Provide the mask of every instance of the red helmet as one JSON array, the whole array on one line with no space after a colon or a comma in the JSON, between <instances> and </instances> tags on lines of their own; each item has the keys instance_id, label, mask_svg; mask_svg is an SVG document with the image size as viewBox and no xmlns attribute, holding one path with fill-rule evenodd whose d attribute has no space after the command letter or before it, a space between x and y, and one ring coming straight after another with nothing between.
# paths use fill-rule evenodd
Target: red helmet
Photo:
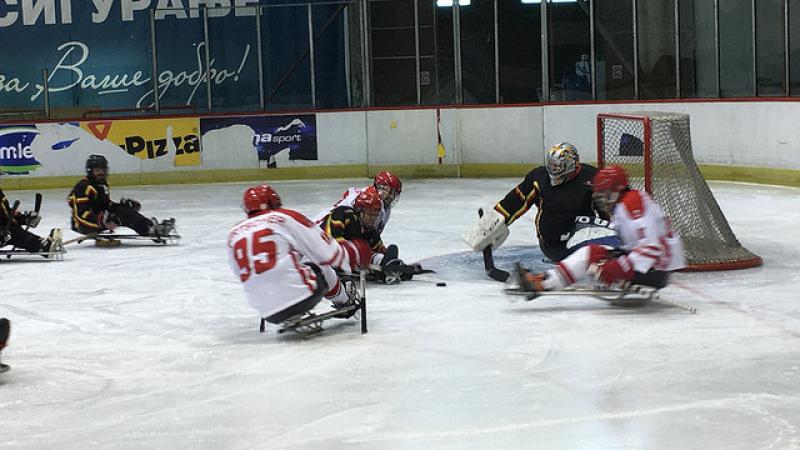
<instances>
[{"instance_id":1,"label":"red helmet","mask_svg":"<svg viewBox=\"0 0 800 450\"><path fill-rule=\"evenodd\" d=\"M242 206L243 210L250 216L262 211L280 208L282 203L280 198L273 188L265 184L248 188L244 193L243 197Z\"/></svg>"},{"instance_id":2,"label":"red helmet","mask_svg":"<svg viewBox=\"0 0 800 450\"><path fill-rule=\"evenodd\" d=\"M620 165L611 165L600 169L595 175L593 179L593 192L606 191L619 192L628 187L628 179L625 171Z\"/></svg>"},{"instance_id":3,"label":"red helmet","mask_svg":"<svg viewBox=\"0 0 800 450\"><path fill-rule=\"evenodd\" d=\"M593 179L593 197L595 206L611 215L615 206L620 199L620 193L628 187L628 179L625 171L621 166L615 165L611 165L603 168L596 173Z\"/></svg>"},{"instance_id":4,"label":"red helmet","mask_svg":"<svg viewBox=\"0 0 800 450\"><path fill-rule=\"evenodd\" d=\"M375 176L374 180L374 184L376 187L382 185L387 186L391 189L397 193L402 192L402 184L398 177L387 171L381 171Z\"/></svg>"},{"instance_id":5,"label":"red helmet","mask_svg":"<svg viewBox=\"0 0 800 450\"><path fill-rule=\"evenodd\" d=\"M363 212L371 212L376 213L381 211L382 207L382 201L378 193L374 187L368 187L357 196L354 203L355 208Z\"/></svg>"}]
</instances>

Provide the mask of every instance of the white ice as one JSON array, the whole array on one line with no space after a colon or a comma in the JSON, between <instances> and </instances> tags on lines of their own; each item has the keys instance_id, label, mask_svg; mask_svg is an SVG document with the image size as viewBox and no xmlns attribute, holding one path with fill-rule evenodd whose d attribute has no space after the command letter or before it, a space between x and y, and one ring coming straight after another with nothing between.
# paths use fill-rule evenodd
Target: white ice
<instances>
[{"instance_id":1,"label":"white ice","mask_svg":"<svg viewBox=\"0 0 800 450\"><path fill-rule=\"evenodd\" d=\"M144 211L160 218L175 216L183 239L179 247L128 244L110 250L85 243L70 247L64 262L0 261L0 314L13 320L12 340L1 357L14 368L0 377L0 447L16 449L58 448L269 449L421 449L614 448L737 449L800 448L800 238L800 189L721 183L710 184L740 241L766 261L762 268L720 273L678 274L663 296L697 307L698 315L667 307L620 309L590 298L567 297L512 303L500 293L503 285L485 278L478 256L468 252L459 235L476 221L476 207L491 205L519 180L409 180L385 234L385 241L398 244L405 261L422 260L448 282L446 288L424 281L368 288L370 332L361 336L355 321L343 321L310 340L258 331L258 315L248 307L226 261L225 232L242 217L239 195L249 183L118 188L112 194L140 199ZM347 186L366 184L366 180L274 182L286 205L311 215L334 201ZM44 221L36 231L67 225L66 191L45 191ZM506 249L530 246L531 260L538 260L531 219L522 218L513 227ZM26 206L32 202L33 192L8 192Z\"/></svg>"}]
</instances>

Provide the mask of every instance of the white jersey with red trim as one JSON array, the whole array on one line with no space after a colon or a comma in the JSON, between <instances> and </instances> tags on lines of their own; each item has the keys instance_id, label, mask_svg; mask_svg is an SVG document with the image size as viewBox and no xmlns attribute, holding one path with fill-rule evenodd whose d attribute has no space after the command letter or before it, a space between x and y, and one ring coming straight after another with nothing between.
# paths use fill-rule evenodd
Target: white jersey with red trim
<instances>
[{"instance_id":1,"label":"white jersey with red trim","mask_svg":"<svg viewBox=\"0 0 800 450\"><path fill-rule=\"evenodd\" d=\"M311 296L317 288L317 274L300 261L309 261L321 266L329 265L350 272L350 254L337 242L331 239L317 226L303 215L293 210L278 209L265 212L241 222L230 230L228 240L230 266L243 284L249 304L266 317L285 309Z\"/></svg>"},{"instance_id":2,"label":"white jersey with red trim","mask_svg":"<svg viewBox=\"0 0 800 450\"><path fill-rule=\"evenodd\" d=\"M611 223L618 233L623 243L622 249L630 252L628 257L636 272L645 273L651 269L666 271L676 270L685 267L685 261L681 237L672 229L668 219L659 205L653 201L647 193L642 191L631 190L624 193L621 200L616 204Z\"/></svg>"},{"instance_id":3,"label":"white jersey with red trim","mask_svg":"<svg viewBox=\"0 0 800 450\"><path fill-rule=\"evenodd\" d=\"M346 190L338 201L331 207L322 211L315 216L314 220L317 224L321 224L325 217L334 209L340 206L353 206L357 197L370 186L361 188L353 187ZM389 220L391 209L382 205L382 207L375 224L375 228L379 234L382 232Z\"/></svg>"}]
</instances>

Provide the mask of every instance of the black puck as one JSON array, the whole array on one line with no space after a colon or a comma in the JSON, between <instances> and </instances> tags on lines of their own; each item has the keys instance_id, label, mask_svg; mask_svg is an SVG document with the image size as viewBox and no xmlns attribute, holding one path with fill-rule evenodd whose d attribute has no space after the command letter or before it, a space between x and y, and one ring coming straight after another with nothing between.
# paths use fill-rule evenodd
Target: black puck
<instances>
[{"instance_id":1,"label":"black puck","mask_svg":"<svg viewBox=\"0 0 800 450\"><path fill-rule=\"evenodd\" d=\"M437 282L436 285L438 287L445 287L446 285L446 283L444 282Z\"/></svg>"}]
</instances>

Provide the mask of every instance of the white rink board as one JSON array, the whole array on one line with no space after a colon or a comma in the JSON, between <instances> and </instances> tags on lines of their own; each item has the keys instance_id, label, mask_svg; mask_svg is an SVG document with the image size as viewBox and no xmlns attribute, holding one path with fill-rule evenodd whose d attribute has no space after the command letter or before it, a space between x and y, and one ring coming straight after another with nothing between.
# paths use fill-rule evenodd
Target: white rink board
<instances>
[{"instance_id":1,"label":"white rink board","mask_svg":"<svg viewBox=\"0 0 800 450\"><path fill-rule=\"evenodd\" d=\"M442 108L438 128L447 151L445 164L541 164L544 149L558 142L567 141L577 146L585 162L596 162L596 114L603 112L621 113L648 110L680 112L690 114L695 159L699 164L788 169L800 170L800 128L793 125L800 117L800 102L671 102L661 103L608 104L462 108ZM316 113L318 160L289 160L288 150L278 154L278 167L354 165L386 166L399 165L437 165L437 109L427 108ZM83 174L83 163L89 154L102 154L108 157L115 173L149 173L153 172L259 168L259 163L252 145L252 132L248 126L233 126L205 134L202 141L202 164L194 166L175 166L175 145L168 145L169 154L150 160L142 160L127 153L109 141L102 141L74 124L44 123L35 126L39 134L32 143L33 155L43 166L24 177L73 176ZM67 149L58 151L51 149L54 144L75 139L79 140Z\"/></svg>"}]
</instances>

